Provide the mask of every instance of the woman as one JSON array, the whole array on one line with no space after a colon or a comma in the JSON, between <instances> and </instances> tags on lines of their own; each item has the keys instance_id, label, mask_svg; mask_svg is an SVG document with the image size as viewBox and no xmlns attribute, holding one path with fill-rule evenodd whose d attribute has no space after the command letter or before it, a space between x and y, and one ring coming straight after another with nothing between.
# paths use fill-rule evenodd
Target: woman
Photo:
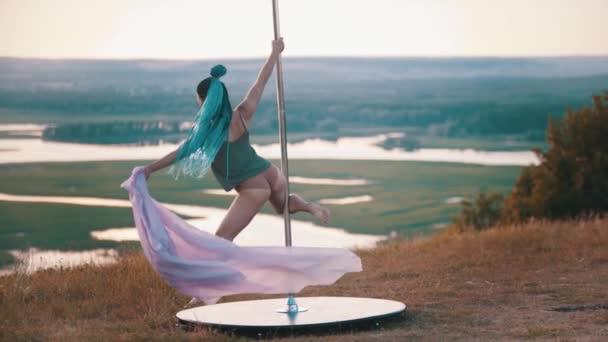
<instances>
[{"instance_id":1,"label":"woman","mask_svg":"<svg viewBox=\"0 0 608 342\"><path fill-rule=\"evenodd\" d=\"M201 125L216 125L209 129L224 133L225 140L215 148L201 149L197 141L198 152L191 153L188 157L197 155L202 160L202 155L207 155L209 159L213 158L211 168L217 180L227 192L235 188L237 195L215 234L231 241L245 228L268 199L277 214L282 214L285 202L286 180L279 168L256 154L249 141L249 131L255 110L261 98L265 86L284 47L282 38L272 41L272 52L260 71L256 80L241 103L234 110L230 107L225 86L217 80L226 72L222 65L212 68L212 76L200 82L197 88L197 99L200 109L199 114L205 111L203 106L212 106L213 98L206 102L212 84L222 84L224 100L218 107L228 106L227 120L223 121L221 115L212 116L212 119L201 122ZM329 218L329 210L319 204L306 201L296 194L290 194L288 204L290 213L307 212L319 219L325 225ZM178 148L161 159L145 166L144 173L147 180L151 173L185 159L183 147L192 140L192 137ZM206 133L204 144L211 144L210 134ZM208 161L199 161L200 169L208 166Z\"/></svg>"}]
</instances>

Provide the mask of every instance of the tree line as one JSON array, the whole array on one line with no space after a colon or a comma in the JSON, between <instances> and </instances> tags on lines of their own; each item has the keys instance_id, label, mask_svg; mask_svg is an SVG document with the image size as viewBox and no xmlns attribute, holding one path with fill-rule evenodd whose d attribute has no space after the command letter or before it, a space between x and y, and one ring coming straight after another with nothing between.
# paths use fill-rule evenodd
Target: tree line
<instances>
[{"instance_id":1,"label":"tree line","mask_svg":"<svg viewBox=\"0 0 608 342\"><path fill-rule=\"evenodd\" d=\"M459 230L475 229L480 230L499 224L520 223L534 218L563 219L605 214L608 210L608 90L601 95L592 96L593 105L576 110L568 110L563 118L549 118L546 133L546 140L549 147L548 151L534 150L541 162L537 165L531 165L523 168L511 193L506 196L491 192L482 192L471 200L463 201L460 214L453 219L452 226Z\"/></svg>"}]
</instances>

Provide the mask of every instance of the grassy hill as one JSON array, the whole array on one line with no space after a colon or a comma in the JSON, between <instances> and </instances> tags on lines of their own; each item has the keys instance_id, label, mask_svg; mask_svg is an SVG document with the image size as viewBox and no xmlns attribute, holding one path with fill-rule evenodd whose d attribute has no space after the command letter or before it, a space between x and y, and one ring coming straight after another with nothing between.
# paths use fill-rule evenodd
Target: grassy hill
<instances>
[{"instance_id":1,"label":"grassy hill","mask_svg":"<svg viewBox=\"0 0 608 342\"><path fill-rule=\"evenodd\" d=\"M354 250L363 260L363 272L348 273L331 286L313 286L305 288L298 296L356 296L392 299L404 302L409 306L404 315L380 324L370 330L348 331L331 331L283 338L298 341L386 340L391 341L411 339L490 340L539 338L552 339L602 340L608 337L608 218L591 218L586 220L553 222L539 221L519 226L498 227L477 233L456 234L448 231L433 236L392 242L372 250ZM108 266L83 266L78 268L40 271L32 275L20 273L0 278L0 340L89 341L145 341L236 340L240 338L202 327L188 333L176 327L174 316L190 299L175 292L158 277L137 249L123 256L118 263ZM265 298L277 298L281 295L239 295L223 297L220 302Z\"/></svg>"}]
</instances>

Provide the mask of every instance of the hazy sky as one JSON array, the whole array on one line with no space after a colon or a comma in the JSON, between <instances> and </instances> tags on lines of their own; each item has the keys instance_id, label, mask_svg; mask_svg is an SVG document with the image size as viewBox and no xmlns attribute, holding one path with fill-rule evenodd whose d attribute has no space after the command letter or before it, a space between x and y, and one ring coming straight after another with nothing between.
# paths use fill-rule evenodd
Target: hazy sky
<instances>
[{"instance_id":1,"label":"hazy sky","mask_svg":"<svg viewBox=\"0 0 608 342\"><path fill-rule=\"evenodd\" d=\"M285 56L530 56L563 55L608 55L608 0L297 0L281 0L280 5L281 32L286 42ZM175 59L231 57L259 57L268 54L273 36L271 0L0 0L0 56L67 58L166 58Z\"/></svg>"}]
</instances>

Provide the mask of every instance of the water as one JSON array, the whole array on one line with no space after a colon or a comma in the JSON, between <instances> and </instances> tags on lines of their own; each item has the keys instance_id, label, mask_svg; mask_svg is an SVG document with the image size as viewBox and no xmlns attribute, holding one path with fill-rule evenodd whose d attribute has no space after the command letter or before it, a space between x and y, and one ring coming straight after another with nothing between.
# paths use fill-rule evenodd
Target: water
<instances>
[{"instance_id":1,"label":"water","mask_svg":"<svg viewBox=\"0 0 608 342\"><path fill-rule=\"evenodd\" d=\"M343 137L333 141L311 139L288 145L290 159L344 159L367 160L413 160L436 161L496 165L524 165L537 163L536 157L531 152L492 152L452 149L423 149L408 151L398 149L386 150L379 146L386 139L402 136L399 133L360 137ZM117 160L143 160L158 159L176 148L177 144L146 145L148 146L83 144L46 141L41 139L41 133L46 125L22 124L0 125L0 132L5 136L0 141L0 163L64 161ZM350 234L339 228L319 226L314 223L292 220L293 245L302 246L335 247L350 248L355 247L370 248L387 236ZM26 252L10 251L17 260L31 264L27 272L56 265L70 266L90 262L92 258L99 258L100 262L113 262L114 250L103 250L76 252L30 250ZM260 213L243 232L233 241L240 245L284 245L284 231L282 217ZM59 203L95 206L130 207L131 203L125 200L116 199L76 197L12 195L0 193L0 200L9 201ZM196 218L187 221L193 225L213 234L226 213L226 209L197 206L166 204L169 209ZM370 184L367 179L341 179L292 176L289 181L295 184L335 185L352 187ZM135 227L109 227L90 234L94 239L120 241L138 241ZM321 199L320 203L336 205L349 205L374 201L371 195ZM280 158L280 144L254 145L258 153L267 158ZM235 192L226 192L220 189L203 190L211 194L235 196ZM457 198L445 200L449 203L457 203ZM18 134L22 138L10 138Z\"/></svg>"},{"instance_id":2,"label":"water","mask_svg":"<svg viewBox=\"0 0 608 342\"><path fill-rule=\"evenodd\" d=\"M33 124L2 124L0 127L0 132L6 132L10 134L24 134L36 136L41 136L44 129L47 125Z\"/></svg>"},{"instance_id":3,"label":"water","mask_svg":"<svg viewBox=\"0 0 608 342\"><path fill-rule=\"evenodd\" d=\"M386 239L384 235L352 234L337 227L320 226L310 222L292 219L292 234L295 246L306 246L352 248L373 248L377 242ZM262 246L266 245L279 246L284 246L284 225L282 216L259 213L252 221L245 230L234 239L235 244L246 246ZM194 205L161 203L170 210L176 213L195 218L186 221L196 227L214 234L228 210L224 209ZM0 193L0 201L34 202L43 203L57 203L92 206L131 207L129 200L88 197L45 196L17 195ZM91 232L93 238L102 240L125 241L139 241L135 227L115 227Z\"/></svg>"},{"instance_id":4,"label":"water","mask_svg":"<svg viewBox=\"0 0 608 342\"><path fill-rule=\"evenodd\" d=\"M370 202L373 200L373 197L369 195L363 195L361 196L352 196L341 198L332 198L322 199L318 202L322 204L341 205L345 205L361 203Z\"/></svg>"},{"instance_id":5,"label":"water","mask_svg":"<svg viewBox=\"0 0 608 342\"><path fill-rule=\"evenodd\" d=\"M391 137L400 136L401 132L392 134L382 134L366 137L342 137L334 141L330 141L318 139L309 139L301 142L288 144L289 158L294 159L368 160L395 160L462 163L485 165L516 165L523 166L540 163L534 152L528 151L484 151L469 149L434 149L424 148L411 151L406 151L399 148L387 150L379 146L382 142ZM70 143L46 141L39 138L31 139L26 138L16 139L5 138L0 140L0 163L97 161L104 160L148 160L159 159L176 149L179 144L166 144L141 146L125 145L110 145ZM280 143L264 145L253 145L260 156L271 159L280 159ZM306 178L299 179L294 177L296 181L305 182ZM8 130L0 124L0 129ZM345 182L356 182L351 179ZM316 184L323 184L316 180Z\"/></svg>"},{"instance_id":6,"label":"water","mask_svg":"<svg viewBox=\"0 0 608 342\"><path fill-rule=\"evenodd\" d=\"M457 204L461 203L464 199L463 197L459 196L454 196L445 199L444 203L449 204Z\"/></svg>"},{"instance_id":7,"label":"water","mask_svg":"<svg viewBox=\"0 0 608 342\"><path fill-rule=\"evenodd\" d=\"M322 185L352 186L357 186L370 184L369 180L361 179L343 179L321 178L314 178L295 176L290 176L289 179L290 183L299 184Z\"/></svg>"},{"instance_id":8,"label":"water","mask_svg":"<svg viewBox=\"0 0 608 342\"><path fill-rule=\"evenodd\" d=\"M226 192L225 190L221 189L205 189L200 191L207 194L223 196L236 196L237 194L238 193L234 190L233 190Z\"/></svg>"},{"instance_id":9,"label":"water","mask_svg":"<svg viewBox=\"0 0 608 342\"><path fill-rule=\"evenodd\" d=\"M32 273L39 270L60 267L72 267L85 264L102 265L114 263L118 258L118 252L113 249L96 249L84 251L41 250L36 248L31 248L25 251L15 250L7 251L17 260L17 264L0 269L0 276L9 274L16 272Z\"/></svg>"},{"instance_id":10,"label":"water","mask_svg":"<svg viewBox=\"0 0 608 342\"><path fill-rule=\"evenodd\" d=\"M305 184L322 185L345 186L357 186L370 184L369 180L361 179L344 179L322 178L303 177L297 176L290 176L289 178L290 184ZM200 191L207 194L225 196L236 196L237 192L233 190L227 192L222 189L205 189Z\"/></svg>"},{"instance_id":11,"label":"water","mask_svg":"<svg viewBox=\"0 0 608 342\"><path fill-rule=\"evenodd\" d=\"M337 205L345 205L361 203L370 202L374 199L371 195L363 195L359 196L351 196L340 198L324 198L317 201L322 204ZM201 192L208 194L224 196L236 196L237 192L234 190L227 192L222 189L206 189ZM339 185L343 185L339 182L334 183L325 183L323 184ZM445 203L450 203L449 201Z\"/></svg>"},{"instance_id":12,"label":"water","mask_svg":"<svg viewBox=\"0 0 608 342\"><path fill-rule=\"evenodd\" d=\"M384 160L442 162L460 163L484 165L513 165L524 166L540 163L535 154L529 151L481 151L470 149L435 149L425 148L409 151L397 148L397 149L386 150L378 146L390 136L383 134L368 137L343 137L334 142L318 139L311 139L298 143L288 144L289 158L300 159L362 160ZM257 146L256 150L261 155L273 158L280 158L280 144L270 144L272 145Z\"/></svg>"},{"instance_id":13,"label":"water","mask_svg":"<svg viewBox=\"0 0 608 342\"><path fill-rule=\"evenodd\" d=\"M531 152L491 152L468 149L421 149L410 151L399 149L387 150L379 146L388 138L401 137L401 132L363 137L342 137L334 141L311 139L288 145L290 159L341 159L364 160L406 160L435 161L495 165L523 165L539 163ZM177 144L167 144L140 146L67 143L42 140L41 133L46 125L24 124L0 125L0 131L4 136L0 141L0 163L109 160L145 160L158 159L175 149ZM345 248L372 248L378 241L385 240L386 236L350 234L340 228L320 226L310 222L291 220L294 246L340 247ZM25 252L9 251L17 260L31 264L28 272L57 265L70 266L89 262L97 258L104 263L113 262L115 250L101 250L76 252L30 250ZM284 228L282 216L259 214L244 231L235 238L234 242L240 245L284 245ZM61 203L79 205L121 207L132 207L129 201L118 199L75 197L13 195L0 193L0 200L7 201ZM213 234L226 213L226 209L197 206L166 204L169 209L195 218L187 221L191 224ZM120 241L138 241L135 227L109 227L90 233L94 239ZM341 179L292 176L289 181L296 184L355 186L370 184L367 179ZM371 194L338 198L321 198L320 203L336 205L349 205L373 201ZM254 145L259 154L267 158L280 158L280 144L264 145ZM203 190L211 194L234 196L235 192L226 192L220 189ZM457 203L460 199L447 199L445 203ZM11 135L20 135L20 138L11 138Z\"/></svg>"},{"instance_id":14,"label":"water","mask_svg":"<svg viewBox=\"0 0 608 342\"><path fill-rule=\"evenodd\" d=\"M112 263L118 261L118 255L115 249L97 249L85 251L73 251L43 250L32 248L26 251L12 250L8 251L18 262L17 267L10 266L0 270L0 275L4 275L19 271L30 273L38 270L55 267L70 267L86 264L95 264L100 265ZM293 246L304 246L346 248L374 248L376 243L387 239L384 235L351 234L342 229L336 227L320 226L310 222L292 219L292 230ZM259 213L252 221L233 241L240 246L284 246L284 225L282 216ZM91 206L124 207L131 207L129 200L88 197L46 196L18 195L0 193L0 201L56 203ZM228 210L204 206L161 203L173 212L195 218L186 220L189 224L213 234ZM102 230L94 231L90 233L93 239L119 241L140 241L135 227L115 227Z\"/></svg>"}]
</instances>

